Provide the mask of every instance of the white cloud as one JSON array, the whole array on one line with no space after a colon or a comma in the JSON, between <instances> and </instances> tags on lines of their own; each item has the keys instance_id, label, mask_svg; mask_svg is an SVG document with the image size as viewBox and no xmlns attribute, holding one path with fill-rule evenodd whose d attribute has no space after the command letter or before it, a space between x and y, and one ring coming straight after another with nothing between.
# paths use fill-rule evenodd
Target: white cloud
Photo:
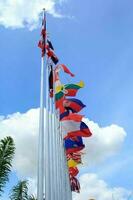
<instances>
[{"instance_id":1,"label":"white cloud","mask_svg":"<svg viewBox=\"0 0 133 200\"><path fill-rule=\"evenodd\" d=\"M79 194L73 194L73 200L88 200L92 198L92 199L101 200L113 200L113 196L114 198L114 200L127 200L129 196L131 193L131 191L129 191L123 188L117 187L112 188L108 186L106 182L98 178L99 177L95 174L85 174L80 177L81 193Z\"/></svg>"},{"instance_id":2,"label":"white cloud","mask_svg":"<svg viewBox=\"0 0 133 200\"><path fill-rule=\"evenodd\" d=\"M85 138L84 141L86 147L85 149L85 153L83 159L84 164L89 165L89 166L92 165L96 164L99 162L103 161L108 157L115 154L116 153L120 150L122 144L123 144L126 134L126 133L123 128L117 125L113 125L115 124L105 127L100 127L98 124L88 120L89 119L84 119L84 122L86 122L90 128L93 134L92 137L88 138Z\"/></svg>"},{"instance_id":3,"label":"white cloud","mask_svg":"<svg viewBox=\"0 0 133 200\"><path fill-rule=\"evenodd\" d=\"M15 170L19 177L29 177L30 182L29 180L30 188L32 184L31 191L35 191L36 180L37 168L37 153L38 133L39 111L39 109L32 109L24 113L16 113L9 115L6 117L0 117L0 139L6 136L12 136L15 142L16 147L16 151L15 156L13 163L13 169ZM101 128L95 123L87 119L85 120L88 124L93 133L93 136L84 140L86 144L84 159L84 165L89 166L98 163L102 161L108 157L118 152L123 142L126 135L125 131L120 127L116 125L112 125L107 127Z\"/></svg>"},{"instance_id":4,"label":"white cloud","mask_svg":"<svg viewBox=\"0 0 133 200\"><path fill-rule=\"evenodd\" d=\"M32 109L25 113L23 114L17 113L10 115L6 118L0 121L0 138L2 138L9 135L12 136L15 142L16 148L15 156L13 164L14 169L19 175L28 177L29 176L34 177L36 173L36 169L37 151L37 143L39 115L38 109Z\"/></svg>"},{"instance_id":5,"label":"white cloud","mask_svg":"<svg viewBox=\"0 0 133 200\"><path fill-rule=\"evenodd\" d=\"M39 22L39 15L43 8L45 8L49 14L53 15L55 17L59 17L63 16L59 13L57 11L55 7L58 5L60 5L67 0L36 0L32 1L22 0L1 0L0 3L0 24L7 28L7 27L14 28L22 28L26 26L30 28L31 29L36 28Z\"/></svg>"}]
</instances>

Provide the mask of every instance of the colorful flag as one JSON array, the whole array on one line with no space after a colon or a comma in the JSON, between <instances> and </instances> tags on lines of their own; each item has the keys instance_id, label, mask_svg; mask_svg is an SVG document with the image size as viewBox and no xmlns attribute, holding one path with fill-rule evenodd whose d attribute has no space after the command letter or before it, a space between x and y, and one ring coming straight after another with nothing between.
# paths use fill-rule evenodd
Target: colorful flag
<instances>
[{"instance_id":1,"label":"colorful flag","mask_svg":"<svg viewBox=\"0 0 133 200\"><path fill-rule=\"evenodd\" d=\"M60 113L60 114L66 111L65 110L65 109L63 105L63 101L65 98L65 96L74 96L76 95L78 90L84 86L84 84L81 80L80 82L76 84L72 84L62 85L60 81L58 76L56 74L55 76L55 94L56 92L55 96L55 100L56 108L57 109L63 110Z\"/></svg>"},{"instance_id":2,"label":"colorful flag","mask_svg":"<svg viewBox=\"0 0 133 200\"><path fill-rule=\"evenodd\" d=\"M75 167L79 164L72 159L69 159L67 162L69 168L71 167Z\"/></svg>"},{"instance_id":3,"label":"colorful flag","mask_svg":"<svg viewBox=\"0 0 133 200\"><path fill-rule=\"evenodd\" d=\"M69 110L65 110L61 113L60 111L61 114L60 115L60 121L65 117L69 115ZM64 101L64 100L63 99L63 101ZM64 109L64 106L63 107Z\"/></svg>"},{"instance_id":4,"label":"colorful flag","mask_svg":"<svg viewBox=\"0 0 133 200\"><path fill-rule=\"evenodd\" d=\"M78 82L80 83L74 84L68 84L64 85L64 88L66 92L65 91L65 96L76 96L77 92L79 89L84 87L84 82L82 81Z\"/></svg>"},{"instance_id":5,"label":"colorful flag","mask_svg":"<svg viewBox=\"0 0 133 200\"><path fill-rule=\"evenodd\" d=\"M59 113L64 113L65 112L65 108L63 107L64 93L61 91L55 94L55 105L56 109L59 109Z\"/></svg>"},{"instance_id":6,"label":"colorful flag","mask_svg":"<svg viewBox=\"0 0 133 200\"><path fill-rule=\"evenodd\" d=\"M82 163L82 161L81 157L82 153L80 152L74 152L66 154L67 158L67 160L72 159L76 161L78 163Z\"/></svg>"},{"instance_id":7,"label":"colorful flag","mask_svg":"<svg viewBox=\"0 0 133 200\"><path fill-rule=\"evenodd\" d=\"M55 68L55 73L59 73L59 72L61 69L66 73L73 77L76 76L72 73L71 72L64 64L58 64Z\"/></svg>"},{"instance_id":8,"label":"colorful flag","mask_svg":"<svg viewBox=\"0 0 133 200\"><path fill-rule=\"evenodd\" d=\"M85 106L81 101L75 98L70 98L68 99L64 99L63 103L63 107L64 106L66 110L69 110L73 112L73 113L77 113L81 111Z\"/></svg>"},{"instance_id":9,"label":"colorful flag","mask_svg":"<svg viewBox=\"0 0 133 200\"><path fill-rule=\"evenodd\" d=\"M86 137L90 137L92 134L89 128L85 123L81 121L82 122L78 122L73 120L63 120L62 122L61 120L62 129L64 133L66 136L65 135L64 139L72 138L70 137L77 136Z\"/></svg>"},{"instance_id":10,"label":"colorful flag","mask_svg":"<svg viewBox=\"0 0 133 200\"><path fill-rule=\"evenodd\" d=\"M55 65L57 64L59 60L57 56L56 56L54 52L54 48L50 40L47 40L46 48L47 52L47 55L50 59L51 57L51 59Z\"/></svg>"},{"instance_id":11,"label":"colorful flag","mask_svg":"<svg viewBox=\"0 0 133 200\"><path fill-rule=\"evenodd\" d=\"M76 167L70 167L69 170L69 175L71 175L73 177L77 176L79 172L78 168Z\"/></svg>"},{"instance_id":12,"label":"colorful flag","mask_svg":"<svg viewBox=\"0 0 133 200\"><path fill-rule=\"evenodd\" d=\"M84 87L84 82L82 81L78 82L80 83L74 84L67 84L63 85L59 84L56 88L56 93L60 92L61 90L63 92L65 96L76 96L77 92L79 89ZM56 79L59 80L59 78Z\"/></svg>"},{"instance_id":13,"label":"colorful flag","mask_svg":"<svg viewBox=\"0 0 133 200\"><path fill-rule=\"evenodd\" d=\"M68 154L79 151L83 149L84 149L85 145L83 143L82 137L76 137L76 141L74 137L74 139L72 138L66 139L64 140L64 144L66 151L67 155Z\"/></svg>"},{"instance_id":14,"label":"colorful flag","mask_svg":"<svg viewBox=\"0 0 133 200\"><path fill-rule=\"evenodd\" d=\"M81 122L83 117L85 116L75 113L70 113L70 114L62 119L62 121L65 121L72 120L76 122Z\"/></svg>"},{"instance_id":15,"label":"colorful flag","mask_svg":"<svg viewBox=\"0 0 133 200\"><path fill-rule=\"evenodd\" d=\"M42 21L42 27L41 34L41 38L38 43L38 47L41 48L42 52L42 58L45 54L46 50L46 16L44 12L44 19Z\"/></svg>"}]
</instances>

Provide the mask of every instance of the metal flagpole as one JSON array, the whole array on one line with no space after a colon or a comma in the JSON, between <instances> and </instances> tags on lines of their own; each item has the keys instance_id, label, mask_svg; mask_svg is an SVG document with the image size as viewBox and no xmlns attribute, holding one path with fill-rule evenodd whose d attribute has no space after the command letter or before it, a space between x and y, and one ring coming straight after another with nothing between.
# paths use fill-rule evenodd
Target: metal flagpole
<instances>
[{"instance_id":1,"label":"metal flagpole","mask_svg":"<svg viewBox=\"0 0 133 200\"><path fill-rule=\"evenodd\" d=\"M61 175L59 172L59 167L60 169L59 162L59 153L60 155L59 146L59 129L58 116L58 112L55 107L55 86L56 88L55 83L55 75L53 71L53 79L54 77L53 83L53 87L54 99L53 97L54 101L54 110L53 108L54 114L54 131L55 129L54 136L54 151L55 149L54 156L54 166L55 172L54 170L55 174L55 180L56 186L55 184L56 190L56 196L55 194L56 198L54 199L59 200L63 200L63 199L60 192L60 177L61 179L60 175Z\"/></svg>"},{"instance_id":2,"label":"metal flagpole","mask_svg":"<svg viewBox=\"0 0 133 200\"><path fill-rule=\"evenodd\" d=\"M51 106L53 106L52 102L53 104L53 100L54 99L50 98L49 107L49 161L50 177L50 200L55 200L53 199L57 200L55 198L55 186L54 182L55 180L54 165L54 142L53 144L54 140L53 127L53 107ZM50 74L52 69L51 66L53 64L49 63L49 74Z\"/></svg>"},{"instance_id":3,"label":"metal flagpole","mask_svg":"<svg viewBox=\"0 0 133 200\"><path fill-rule=\"evenodd\" d=\"M43 200L44 192L44 55L41 59L41 76L40 93L40 109L39 126L39 133L38 150L38 175L37 180L38 178L37 187L37 199L39 200ZM43 18L44 20L45 11L43 11Z\"/></svg>"},{"instance_id":4,"label":"metal flagpole","mask_svg":"<svg viewBox=\"0 0 133 200\"><path fill-rule=\"evenodd\" d=\"M40 111L39 128L39 134L38 151L38 176L37 193L37 199L39 200L43 200L44 190L44 57L42 57L41 64L41 83L40 100Z\"/></svg>"},{"instance_id":5,"label":"metal flagpole","mask_svg":"<svg viewBox=\"0 0 133 200\"><path fill-rule=\"evenodd\" d=\"M50 138L49 131L49 99L48 84L48 61L47 59L46 70L46 121L45 132L46 130L45 135L45 200L50 200L50 176L49 161L50 149L49 144L50 146L49 136Z\"/></svg>"},{"instance_id":6,"label":"metal flagpole","mask_svg":"<svg viewBox=\"0 0 133 200\"><path fill-rule=\"evenodd\" d=\"M54 180L53 178L54 183L55 197L54 196L55 200L59 200L59 194L58 189L59 191L58 187L59 189L58 180L58 164L57 159L58 161L57 156L58 158L57 145L57 139L58 133L57 128L57 124L56 120L57 121L55 101L55 78L54 69L53 72L53 162L54 176Z\"/></svg>"}]
</instances>

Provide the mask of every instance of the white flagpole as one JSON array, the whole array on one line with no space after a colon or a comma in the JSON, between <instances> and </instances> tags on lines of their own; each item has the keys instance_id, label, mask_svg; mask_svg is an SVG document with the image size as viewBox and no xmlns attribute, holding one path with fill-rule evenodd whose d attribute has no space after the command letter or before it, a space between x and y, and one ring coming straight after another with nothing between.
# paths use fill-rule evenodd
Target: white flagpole
<instances>
[{"instance_id":1,"label":"white flagpole","mask_svg":"<svg viewBox=\"0 0 133 200\"><path fill-rule=\"evenodd\" d=\"M40 92L40 109L39 126L39 133L38 150L38 175L37 180L38 178L37 189L37 199L39 200L43 200L44 192L44 55L41 59L41 75ZM44 11L43 13L43 20L44 18Z\"/></svg>"},{"instance_id":2,"label":"white flagpole","mask_svg":"<svg viewBox=\"0 0 133 200\"><path fill-rule=\"evenodd\" d=\"M39 200L43 200L44 190L44 57L42 57L41 62L41 82L40 99L40 111L39 128L39 134L38 151L38 176L37 193L37 199Z\"/></svg>"},{"instance_id":3,"label":"white flagpole","mask_svg":"<svg viewBox=\"0 0 133 200\"><path fill-rule=\"evenodd\" d=\"M54 142L53 127L53 113L52 115L53 110L52 106L53 100L54 99L50 98L49 107L49 132L50 130L49 135L49 161L50 177L50 200L54 200L55 196L55 186L54 182L55 178L54 169L54 145L53 140ZM50 73L52 69L50 69L49 73Z\"/></svg>"},{"instance_id":4,"label":"white flagpole","mask_svg":"<svg viewBox=\"0 0 133 200\"><path fill-rule=\"evenodd\" d=\"M45 200L50 200L50 175L49 162L50 156L49 158L50 153L50 149L49 147L50 143L49 138L50 137L49 132L49 99L48 84L48 61L47 59L46 70L46 121L45 132L46 130L45 135Z\"/></svg>"},{"instance_id":5,"label":"white flagpole","mask_svg":"<svg viewBox=\"0 0 133 200\"><path fill-rule=\"evenodd\" d=\"M59 189L58 178L59 180L58 173L58 151L57 153L58 148L57 139L58 135L57 122L57 118L55 106L55 78L54 69L53 72L53 166L54 172L53 170L54 176L54 180L53 178L54 184L54 188L55 194L54 198L55 200L59 200Z\"/></svg>"}]
</instances>

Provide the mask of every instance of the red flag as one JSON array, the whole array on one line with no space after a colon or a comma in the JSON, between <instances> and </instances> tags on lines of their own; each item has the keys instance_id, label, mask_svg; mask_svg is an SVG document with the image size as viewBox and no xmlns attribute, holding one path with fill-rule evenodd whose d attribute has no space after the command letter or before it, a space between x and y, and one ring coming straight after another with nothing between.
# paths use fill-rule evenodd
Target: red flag
<instances>
[{"instance_id":1,"label":"red flag","mask_svg":"<svg viewBox=\"0 0 133 200\"><path fill-rule=\"evenodd\" d=\"M69 174L74 177L75 175L76 177L79 172L78 168L76 167L70 167L69 170Z\"/></svg>"},{"instance_id":2,"label":"red flag","mask_svg":"<svg viewBox=\"0 0 133 200\"><path fill-rule=\"evenodd\" d=\"M73 77L76 76L72 73L71 72L64 64L60 64L58 65L57 65L55 69L55 73L58 73L61 69L66 73Z\"/></svg>"}]
</instances>

